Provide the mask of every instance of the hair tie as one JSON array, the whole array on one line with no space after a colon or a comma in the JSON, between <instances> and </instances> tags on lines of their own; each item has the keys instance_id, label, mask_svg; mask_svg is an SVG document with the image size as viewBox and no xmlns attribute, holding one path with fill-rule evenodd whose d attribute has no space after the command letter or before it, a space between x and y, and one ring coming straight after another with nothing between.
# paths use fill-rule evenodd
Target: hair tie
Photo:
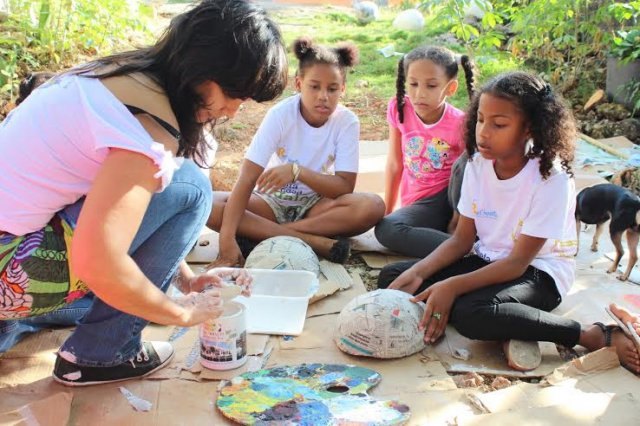
<instances>
[{"instance_id":1,"label":"hair tie","mask_svg":"<svg viewBox=\"0 0 640 426\"><path fill-rule=\"evenodd\" d=\"M462 55L460 54L455 54L455 60L458 66L462 66Z\"/></svg>"}]
</instances>

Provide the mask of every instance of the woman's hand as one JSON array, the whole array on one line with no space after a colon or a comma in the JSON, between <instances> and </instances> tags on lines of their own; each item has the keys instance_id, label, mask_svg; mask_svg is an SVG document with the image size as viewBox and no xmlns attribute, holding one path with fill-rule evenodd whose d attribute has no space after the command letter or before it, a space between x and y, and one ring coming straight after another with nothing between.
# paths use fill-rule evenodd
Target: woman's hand
<instances>
[{"instance_id":1,"label":"woman's hand","mask_svg":"<svg viewBox=\"0 0 640 426\"><path fill-rule=\"evenodd\" d=\"M412 299L413 302L427 301L424 314L418 328L425 331L424 341L427 343L433 343L439 339L443 334L447 325L452 306L457 296L457 294L450 279L435 283Z\"/></svg>"},{"instance_id":2,"label":"woman's hand","mask_svg":"<svg viewBox=\"0 0 640 426\"><path fill-rule=\"evenodd\" d=\"M226 270L208 271L202 274L191 277L187 281L189 293L193 292L198 293L212 289L220 289L231 286L235 286L240 287L241 293L245 296L250 296L253 282L253 278L246 269L234 269L230 270Z\"/></svg>"},{"instance_id":3,"label":"woman's hand","mask_svg":"<svg viewBox=\"0 0 640 426\"><path fill-rule=\"evenodd\" d=\"M256 183L258 189L261 193L269 194L282 188L288 184L293 182L293 167L291 163L286 164L274 167L263 172L259 177Z\"/></svg>"},{"instance_id":4,"label":"woman's hand","mask_svg":"<svg viewBox=\"0 0 640 426\"><path fill-rule=\"evenodd\" d=\"M180 322L175 325L186 327L197 325L205 321L219 317L223 311L223 301L218 290L207 290L200 293L193 292L186 295L175 300L177 304L183 307L185 311Z\"/></svg>"},{"instance_id":5,"label":"woman's hand","mask_svg":"<svg viewBox=\"0 0 640 426\"><path fill-rule=\"evenodd\" d=\"M227 242L220 241L219 252L217 258L212 262L206 266L206 269L210 269L218 267L235 267L244 265L245 261L239 246L234 238Z\"/></svg>"},{"instance_id":6,"label":"woman's hand","mask_svg":"<svg viewBox=\"0 0 640 426\"><path fill-rule=\"evenodd\" d=\"M418 274L415 268L411 267L399 275L388 287L390 289L394 289L402 291L413 295L418 289L422 283L424 279Z\"/></svg>"}]
</instances>

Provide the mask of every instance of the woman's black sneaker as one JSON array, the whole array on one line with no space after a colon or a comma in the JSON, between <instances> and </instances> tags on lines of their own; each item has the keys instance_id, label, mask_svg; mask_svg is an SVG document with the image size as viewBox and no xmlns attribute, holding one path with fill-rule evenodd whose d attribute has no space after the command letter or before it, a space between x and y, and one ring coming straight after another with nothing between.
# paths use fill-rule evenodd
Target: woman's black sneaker
<instances>
[{"instance_id":1,"label":"woman's black sneaker","mask_svg":"<svg viewBox=\"0 0 640 426\"><path fill-rule=\"evenodd\" d=\"M138 354L127 361L115 366L105 367L97 367L81 366L67 360L58 354L55 365L53 375L54 380L68 386L84 386L115 382L131 379L144 377L168 365L174 354L174 349L170 343L154 341L152 342L142 342L142 348Z\"/></svg>"}]
</instances>

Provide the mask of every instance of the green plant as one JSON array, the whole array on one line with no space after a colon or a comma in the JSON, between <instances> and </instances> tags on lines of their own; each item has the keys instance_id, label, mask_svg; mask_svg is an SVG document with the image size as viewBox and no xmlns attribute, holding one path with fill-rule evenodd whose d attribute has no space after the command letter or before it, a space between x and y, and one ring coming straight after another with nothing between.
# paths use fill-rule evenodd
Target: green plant
<instances>
[{"instance_id":1,"label":"green plant","mask_svg":"<svg viewBox=\"0 0 640 426\"><path fill-rule=\"evenodd\" d=\"M53 71L72 66L93 56L107 54L117 50L129 48L133 45L146 43L150 38L150 34L146 27L144 20L152 14L151 8L143 5L134 10L128 0L94 0L90 1L68 0L10 0L10 9L13 13L0 28L0 96L13 98L16 93L19 79L30 70L46 69Z\"/></svg>"},{"instance_id":2,"label":"green plant","mask_svg":"<svg viewBox=\"0 0 640 426\"><path fill-rule=\"evenodd\" d=\"M614 38L614 46L611 50L612 55L621 59L621 62L625 64L640 59L640 29L634 29L630 31L618 31L617 33L618 37Z\"/></svg>"},{"instance_id":3,"label":"green plant","mask_svg":"<svg viewBox=\"0 0 640 426\"><path fill-rule=\"evenodd\" d=\"M640 1L636 0L625 3L614 3L609 6L608 10L618 23L620 29L614 32L613 41L613 46L611 49L611 54L619 59L624 63L628 63L640 58L640 23ZM631 27L628 31L626 29L627 25Z\"/></svg>"}]
</instances>

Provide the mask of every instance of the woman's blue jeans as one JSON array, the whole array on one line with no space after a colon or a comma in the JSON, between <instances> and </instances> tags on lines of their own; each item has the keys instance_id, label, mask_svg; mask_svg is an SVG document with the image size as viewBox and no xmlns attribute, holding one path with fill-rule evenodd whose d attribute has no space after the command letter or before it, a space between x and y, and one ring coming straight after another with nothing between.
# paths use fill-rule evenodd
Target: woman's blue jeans
<instances>
[{"instance_id":1,"label":"woman's blue jeans","mask_svg":"<svg viewBox=\"0 0 640 426\"><path fill-rule=\"evenodd\" d=\"M166 291L180 263L195 243L209 215L212 205L212 185L195 163L187 160L175 173L169 186L162 192L154 194L130 249L129 253L150 281L162 290ZM0 321L0 352L6 351L22 337L44 328L77 325L76 329L59 350L73 354L77 364L87 366L111 366L119 364L135 356L141 346L141 332L149 321L118 311L97 298L85 297L55 312L22 320ZM74 210L78 214L82 205L80 201Z\"/></svg>"}]
</instances>

